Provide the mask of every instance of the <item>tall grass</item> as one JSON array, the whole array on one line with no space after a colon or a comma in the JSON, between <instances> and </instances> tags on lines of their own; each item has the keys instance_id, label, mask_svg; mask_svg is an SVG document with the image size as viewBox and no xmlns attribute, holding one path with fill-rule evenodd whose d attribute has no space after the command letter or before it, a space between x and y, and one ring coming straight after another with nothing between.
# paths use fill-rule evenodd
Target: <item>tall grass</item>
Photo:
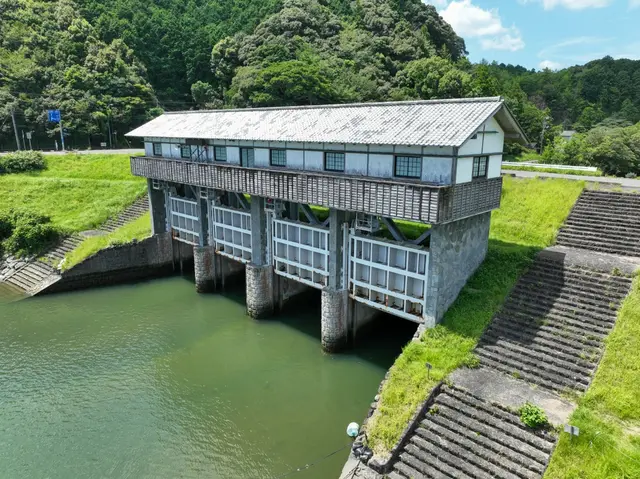
<instances>
[{"instance_id":1,"label":"tall grass","mask_svg":"<svg viewBox=\"0 0 640 479\"><path fill-rule=\"evenodd\" d=\"M536 253L553 242L558 229L567 216L584 186L582 182L563 180L519 179L505 178L501 208L493 213L488 254L485 261L469 281L445 316L441 325L424 333L419 341L408 343L390 370L389 377L382 391L377 411L370 420L368 427L369 444L377 454L385 455L397 441L416 408L426 397L434 385L452 371L471 360L471 353L482 332L501 305L519 277L531 263ZM433 366L429 378L425 365L427 361Z\"/></svg>"}]
</instances>

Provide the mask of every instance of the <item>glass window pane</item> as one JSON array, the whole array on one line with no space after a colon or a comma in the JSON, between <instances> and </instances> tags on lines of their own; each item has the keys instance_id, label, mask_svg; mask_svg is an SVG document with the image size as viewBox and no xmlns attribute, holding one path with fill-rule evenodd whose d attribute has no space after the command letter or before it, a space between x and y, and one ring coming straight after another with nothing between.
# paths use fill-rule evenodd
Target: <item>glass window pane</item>
<instances>
[{"instance_id":1,"label":"glass window pane","mask_svg":"<svg viewBox=\"0 0 640 479\"><path fill-rule=\"evenodd\" d=\"M153 143L153 152L154 156L162 156L162 144L160 143Z\"/></svg>"},{"instance_id":2,"label":"glass window pane","mask_svg":"<svg viewBox=\"0 0 640 479\"><path fill-rule=\"evenodd\" d=\"M486 177L487 173L488 157L484 156L482 157L474 157L473 162L473 167L472 178L479 178Z\"/></svg>"},{"instance_id":3,"label":"glass window pane","mask_svg":"<svg viewBox=\"0 0 640 479\"><path fill-rule=\"evenodd\" d=\"M214 148L214 160L217 161L227 161L227 154L226 147L216 146Z\"/></svg>"},{"instance_id":4,"label":"glass window pane","mask_svg":"<svg viewBox=\"0 0 640 479\"><path fill-rule=\"evenodd\" d=\"M274 150L272 149L270 153L271 155L271 159L270 164L273 166L279 166L283 167L286 166L286 150Z\"/></svg>"},{"instance_id":5,"label":"glass window pane","mask_svg":"<svg viewBox=\"0 0 640 479\"><path fill-rule=\"evenodd\" d=\"M182 145L181 148L181 157L184 158L190 158L191 156L191 149L189 145Z\"/></svg>"},{"instance_id":6,"label":"glass window pane","mask_svg":"<svg viewBox=\"0 0 640 479\"><path fill-rule=\"evenodd\" d=\"M330 171L338 171L343 172L345 169L345 153L329 152L325 152L325 170Z\"/></svg>"},{"instance_id":7,"label":"glass window pane","mask_svg":"<svg viewBox=\"0 0 640 479\"><path fill-rule=\"evenodd\" d=\"M422 157L396 156L395 161L395 176L401 177L414 178L421 178Z\"/></svg>"}]
</instances>

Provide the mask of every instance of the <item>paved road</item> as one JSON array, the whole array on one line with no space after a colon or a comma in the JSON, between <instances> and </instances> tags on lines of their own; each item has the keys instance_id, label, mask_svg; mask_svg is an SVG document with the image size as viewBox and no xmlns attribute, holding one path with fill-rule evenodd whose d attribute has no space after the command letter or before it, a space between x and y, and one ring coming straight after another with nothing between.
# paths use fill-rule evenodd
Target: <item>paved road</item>
<instances>
[{"instance_id":1,"label":"paved road","mask_svg":"<svg viewBox=\"0 0 640 479\"><path fill-rule=\"evenodd\" d=\"M78 150L56 151L42 151L43 154L48 155L60 155L72 153L83 154L125 154L129 155L140 154L144 153L144 149L98 149L94 150ZM0 155L6 154L9 152L0 152Z\"/></svg>"},{"instance_id":2,"label":"paved road","mask_svg":"<svg viewBox=\"0 0 640 479\"><path fill-rule=\"evenodd\" d=\"M563 174L528 171L518 171L503 169L502 172L504 174L513 175L517 177L528 178L542 177L553 178L559 178L609 184L614 185L619 185L625 188L629 188L640 189L640 179L615 178L607 177L579 175Z\"/></svg>"}]
</instances>

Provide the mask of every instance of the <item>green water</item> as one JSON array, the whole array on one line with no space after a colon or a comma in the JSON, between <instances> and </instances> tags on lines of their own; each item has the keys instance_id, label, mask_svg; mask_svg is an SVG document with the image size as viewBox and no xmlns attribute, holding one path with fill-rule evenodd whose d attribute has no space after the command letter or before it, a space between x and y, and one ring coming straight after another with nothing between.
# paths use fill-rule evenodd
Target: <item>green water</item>
<instances>
[{"instance_id":1,"label":"green water","mask_svg":"<svg viewBox=\"0 0 640 479\"><path fill-rule=\"evenodd\" d=\"M319 348L319 295L292 306L274 320L256 322L245 316L243 294L196 295L193 283L181 277L136 284L54 296L0 305L0 478L277 478L350 442L344 432L349 421L361 421L387 367L413 333L411 326L398 318L384 317L372 327L373 333L359 336L357 347L347 355L325 355ZM288 478L336 478L348 454L348 449Z\"/></svg>"}]
</instances>

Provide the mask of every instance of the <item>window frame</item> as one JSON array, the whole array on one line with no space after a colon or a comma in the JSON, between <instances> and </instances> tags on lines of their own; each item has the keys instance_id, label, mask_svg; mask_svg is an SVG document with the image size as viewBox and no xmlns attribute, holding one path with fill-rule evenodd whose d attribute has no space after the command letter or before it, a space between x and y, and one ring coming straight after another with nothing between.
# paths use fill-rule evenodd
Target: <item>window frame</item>
<instances>
[{"instance_id":1,"label":"window frame","mask_svg":"<svg viewBox=\"0 0 640 479\"><path fill-rule=\"evenodd\" d=\"M251 168L255 167L255 149L252 147L240 147L239 150L240 162L240 166L243 167ZM247 164L249 161L249 152L251 152L251 156L253 156L253 165L244 165L243 163L243 159L242 157L243 151L247 151Z\"/></svg>"},{"instance_id":2,"label":"window frame","mask_svg":"<svg viewBox=\"0 0 640 479\"><path fill-rule=\"evenodd\" d=\"M472 163L472 180L478 180L487 178L488 173L489 159L489 155L482 155L480 156L474 156ZM484 170L483 174L480 174L481 170L481 163L484 159Z\"/></svg>"},{"instance_id":3,"label":"window frame","mask_svg":"<svg viewBox=\"0 0 640 479\"><path fill-rule=\"evenodd\" d=\"M281 168L286 168L287 166L287 150L285 149L270 149L270 155L269 162L270 166ZM283 154L284 164L276 163L274 163L274 153L278 152L276 153L281 153Z\"/></svg>"},{"instance_id":4,"label":"window frame","mask_svg":"<svg viewBox=\"0 0 640 479\"><path fill-rule=\"evenodd\" d=\"M415 179L419 180L422 178L423 158L422 156L415 155L399 154L395 154L394 157L393 172L393 176L397 178ZM398 158L405 158L414 159L418 161L419 166L419 170L417 176L409 174L398 174ZM408 165L407 171L410 172L410 166Z\"/></svg>"},{"instance_id":5,"label":"window frame","mask_svg":"<svg viewBox=\"0 0 640 479\"><path fill-rule=\"evenodd\" d=\"M186 144L181 144L180 147L180 155L181 159L191 159L192 155L191 148L191 146ZM188 148L188 156L185 156L185 149Z\"/></svg>"},{"instance_id":6,"label":"window frame","mask_svg":"<svg viewBox=\"0 0 640 479\"><path fill-rule=\"evenodd\" d=\"M213 145L213 158L215 162L227 162L228 159L227 156L226 146ZM220 159L218 155L218 149L220 149L224 150L224 158Z\"/></svg>"},{"instance_id":7,"label":"window frame","mask_svg":"<svg viewBox=\"0 0 640 479\"><path fill-rule=\"evenodd\" d=\"M162 143L160 142L152 142L152 150L153 156L157 157L161 157L162 155ZM156 147L159 147L159 153L156 152Z\"/></svg>"},{"instance_id":8,"label":"window frame","mask_svg":"<svg viewBox=\"0 0 640 479\"><path fill-rule=\"evenodd\" d=\"M346 153L339 151L324 151L324 170L331 172L340 172L344 173L346 168ZM342 155L342 169L328 168L328 155Z\"/></svg>"}]
</instances>

